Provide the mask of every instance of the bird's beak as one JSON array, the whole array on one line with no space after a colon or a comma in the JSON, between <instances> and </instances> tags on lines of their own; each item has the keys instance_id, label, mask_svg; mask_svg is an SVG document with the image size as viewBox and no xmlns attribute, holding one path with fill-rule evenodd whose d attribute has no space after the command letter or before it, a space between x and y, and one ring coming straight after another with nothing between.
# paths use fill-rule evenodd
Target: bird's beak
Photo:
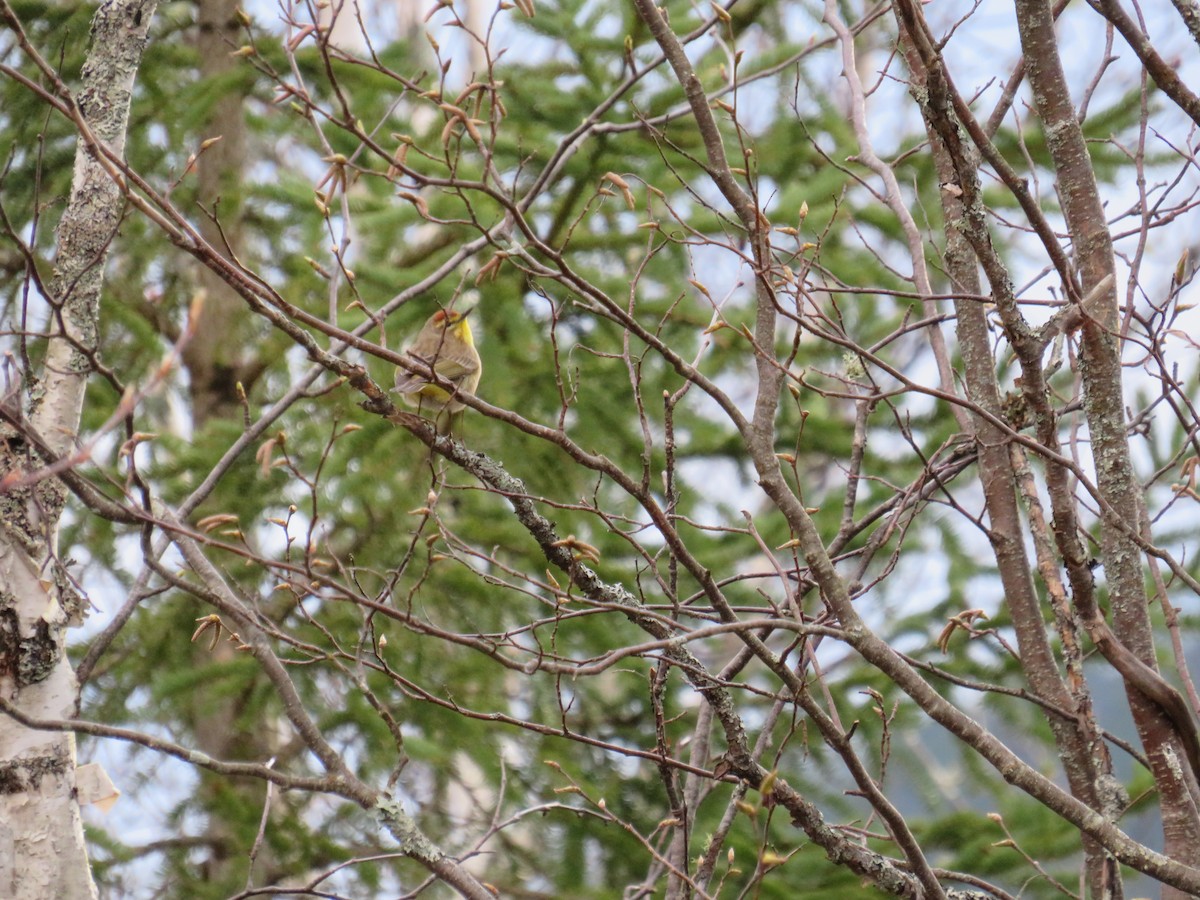
<instances>
[{"instance_id":1,"label":"bird's beak","mask_svg":"<svg viewBox=\"0 0 1200 900\"><path fill-rule=\"evenodd\" d=\"M459 315L463 318L465 318L472 313L477 306L477 304L473 305L459 311Z\"/></svg>"}]
</instances>

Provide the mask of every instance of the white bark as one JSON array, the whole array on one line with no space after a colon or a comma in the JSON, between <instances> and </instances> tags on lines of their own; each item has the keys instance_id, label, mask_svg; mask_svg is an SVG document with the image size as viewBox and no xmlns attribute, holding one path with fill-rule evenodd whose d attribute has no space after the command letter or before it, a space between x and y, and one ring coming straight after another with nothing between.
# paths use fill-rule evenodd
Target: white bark
<instances>
[{"instance_id":1,"label":"white bark","mask_svg":"<svg viewBox=\"0 0 1200 900\"><path fill-rule=\"evenodd\" d=\"M61 484L50 480L0 493L0 696L34 719L71 717L76 711L77 681L64 653L68 626L82 619L84 603L73 590L57 557L58 521L65 497ZM70 452L76 442L98 332L99 304L105 258L122 212L121 191L81 140L77 152L70 200L59 227L57 262L50 290L59 315L52 316L44 369L32 384L27 421L57 456ZM26 729L11 718L0 716L0 897L66 900L96 897L86 853L76 790L74 735ZM93 19L92 42L77 101L93 135L119 155L123 150L133 83L157 0L106 0ZM15 428L0 430L0 475L15 470L34 470L44 464Z\"/></svg>"}]
</instances>

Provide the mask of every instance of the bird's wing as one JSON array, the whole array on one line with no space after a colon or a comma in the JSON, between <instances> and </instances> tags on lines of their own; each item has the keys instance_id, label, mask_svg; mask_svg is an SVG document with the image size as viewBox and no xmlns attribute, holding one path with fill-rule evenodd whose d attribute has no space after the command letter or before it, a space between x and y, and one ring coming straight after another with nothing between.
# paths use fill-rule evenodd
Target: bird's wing
<instances>
[{"instance_id":1,"label":"bird's wing","mask_svg":"<svg viewBox=\"0 0 1200 900\"><path fill-rule=\"evenodd\" d=\"M452 382L456 382L478 370L480 366L478 358L473 355L464 354L460 355L440 355L434 363L434 369L438 375Z\"/></svg>"},{"instance_id":2,"label":"bird's wing","mask_svg":"<svg viewBox=\"0 0 1200 900\"><path fill-rule=\"evenodd\" d=\"M458 347L445 346L439 350L432 362L433 367L439 376L456 383L480 369L480 361L476 352L468 346Z\"/></svg>"},{"instance_id":3,"label":"bird's wing","mask_svg":"<svg viewBox=\"0 0 1200 900\"><path fill-rule=\"evenodd\" d=\"M408 371L397 367L395 375L395 391L402 394L417 392L425 385L429 383L428 379L417 373ZM431 361L419 354L409 351L405 354L416 361L432 368Z\"/></svg>"},{"instance_id":4,"label":"bird's wing","mask_svg":"<svg viewBox=\"0 0 1200 900\"><path fill-rule=\"evenodd\" d=\"M439 376L453 383L457 383L476 371L481 367L478 357L473 354L464 353L459 355L448 353L441 353L431 360L410 351L409 355L419 362L432 367ZM395 389L400 393L412 393L431 382L417 373L411 373L397 368Z\"/></svg>"},{"instance_id":5,"label":"bird's wing","mask_svg":"<svg viewBox=\"0 0 1200 900\"><path fill-rule=\"evenodd\" d=\"M415 374L408 373L404 373L398 370L394 388L394 391L402 394L413 393L419 391L423 385L429 383Z\"/></svg>"}]
</instances>

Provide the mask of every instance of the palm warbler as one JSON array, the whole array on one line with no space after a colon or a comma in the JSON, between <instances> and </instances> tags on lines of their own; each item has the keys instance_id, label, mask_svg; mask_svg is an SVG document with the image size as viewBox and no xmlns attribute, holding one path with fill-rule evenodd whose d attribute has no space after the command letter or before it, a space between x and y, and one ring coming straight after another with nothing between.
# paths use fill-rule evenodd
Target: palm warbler
<instances>
[{"instance_id":1,"label":"palm warbler","mask_svg":"<svg viewBox=\"0 0 1200 900\"><path fill-rule=\"evenodd\" d=\"M452 414L463 409L465 405L457 398L462 394L474 394L480 380L482 369L480 356L476 350L470 326L466 319L471 309L463 311L438 310L427 320L413 343L406 351L408 355L428 366L443 380L454 385L451 392L418 374L398 369L395 378L395 392L399 393L408 404L436 414L445 411Z\"/></svg>"}]
</instances>

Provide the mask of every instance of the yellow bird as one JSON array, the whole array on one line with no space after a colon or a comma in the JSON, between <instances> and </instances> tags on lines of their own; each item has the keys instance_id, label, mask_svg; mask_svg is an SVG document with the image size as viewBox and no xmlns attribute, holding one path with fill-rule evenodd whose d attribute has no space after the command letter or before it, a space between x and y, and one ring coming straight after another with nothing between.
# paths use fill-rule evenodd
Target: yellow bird
<instances>
[{"instance_id":1,"label":"yellow bird","mask_svg":"<svg viewBox=\"0 0 1200 900\"><path fill-rule=\"evenodd\" d=\"M466 406L458 399L461 394L474 394L479 383L482 371L481 359L475 347L472 331L466 318L473 309L462 311L438 310L427 320L411 346L405 351L407 355L429 367L443 380L453 385L453 392L417 374L397 368L394 391L400 394L406 403L424 412L439 414L443 411L453 414Z\"/></svg>"}]
</instances>

